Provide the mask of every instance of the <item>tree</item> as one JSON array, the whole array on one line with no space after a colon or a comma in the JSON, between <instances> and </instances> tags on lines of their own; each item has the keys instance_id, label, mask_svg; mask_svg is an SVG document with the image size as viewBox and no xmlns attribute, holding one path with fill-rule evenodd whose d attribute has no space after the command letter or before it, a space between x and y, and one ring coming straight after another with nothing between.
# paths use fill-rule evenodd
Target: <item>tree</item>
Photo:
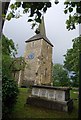
<instances>
[{"instance_id":1,"label":"tree","mask_svg":"<svg viewBox=\"0 0 81 120\"><path fill-rule=\"evenodd\" d=\"M75 73L71 75L72 81L73 79L74 86L79 86L79 55L81 51L80 50L80 46L81 36L79 37L78 37L72 40L73 44L72 48L67 50L66 56L65 54L64 57L65 55L64 67L70 72L71 72Z\"/></svg>"},{"instance_id":2,"label":"tree","mask_svg":"<svg viewBox=\"0 0 81 120\"><path fill-rule=\"evenodd\" d=\"M4 77L5 75L9 77L10 76L11 78L12 67L11 66L13 58L12 60L12 58L16 56L14 55L18 52L17 51L14 44L13 40L9 40L8 38L3 35L2 36L2 62L3 60L2 64L3 68L2 67L3 75Z\"/></svg>"},{"instance_id":3,"label":"tree","mask_svg":"<svg viewBox=\"0 0 81 120\"><path fill-rule=\"evenodd\" d=\"M16 51L16 49L12 40L10 40L6 37L3 35L2 38L2 67L3 65L2 70L2 74L3 72L2 77L2 100L3 98L2 103L2 108L3 106L2 112L3 118L5 118L9 116L9 114L11 111L16 101L18 93L18 89L17 85L15 81L12 77L12 67L13 69L12 60L12 56L13 58Z\"/></svg>"},{"instance_id":4,"label":"tree","mask_svg":"<svg viewBox=\"0 0 81 120\"><path fill-rule=\"evenodd\" d=\"M81 45L80 47L81 43L80 45L81 37L80 35L79 37L75 38L72 40L73 44L72 48L67 50L66 56L65 54L64 57L65 57L64 66L70 71L80 72L79 71L79 53L81 52L80 49Z\"/></svg>"},{"instance_id":5,"label":"tree","mask_svg":"<svg viewBox=\"0 0 81 120\"><path fill-rule=\"evenodd\" d=\"M68 71L62 67L64 66L60 64L55 64L54 66L53 64L53 68L52 77L54 86L69 86L69 80Z\"/></svg>"},{"instance_id":6,"label":"tree","mask_svg":"<svg viewBox=\"0 0 81 120\"><path fill-rule=\"evenodd\" d=\"M23 11L23 14L29 14L29 17L28 22L32 22L32 30L36 25L37 27L40 22L41 24L41 20L43 13L44 13L48 10L47 9L51 7L51 2L16 2L10 5L10 9L11 9L8 15L7 14L7 18L5 13L4 12L4 10L2 15L4 19L11 20L11 18L18 18L22 16L19 10L21 7ZM36 30L35 32L37 33L39 31Z\"/></svg>"},{"instance_id":7,"label":"tree","mask_svg":"<svg viewBox=\"0 0 81 120\"><path fill-rule=\"evenodd\" d=\"M69 12L70 13L69 18L70 19L66 20L67 29L70 30L72 30L76 28L76 25L81 24L81 1L80 0L75 2L70 1L72 0L66 0L68 1L64 2L65 7L66 5L64 12L66 14ZM74 14L73 12L74 10Z\"/></svg>"},{"instance_id":8,"label":"tree","mask_svg":"<svg viewBox=\"0 0 81 120\"><path fill-rule=\"evenodd\" d=\"M80 2L72 2L71 0L67 0L69 1L65 2L66 8L65 6L65 11L64 11L67 15L67 12L74 14L72 16L70 13L69 18L66 22L68 31L69 30L71 30L75 29L77 24L81 24L81 0L78 1ZM81 46L80 48L79 61L79 114L78 118L80 119L81 107L80 108L81 94ZM79 41L79 47L81 45L81 41ZM73 13L73 11L75 8L75 13ZM81 33L80 34L81 36Z\"/></svg>"},{"instance_id":9,"label":"tree","mask_svg":"<svg viewBox=\"0 0 81 120\"><path fill-rule=\"evenodd\" d=\"M18 11L19 8L23 8L23 12L24 14L28 13L30 18L29 17L28 22L32 22L32 28L33 28L41 22L41 20L43 13L46 13L47 9L51 7L52 5L52 3L50 2L16 2L10 5L11 10L10 11L10 12L6 18L8 19L6 20L11 20L11 18L18 18L22 15L20 15L20 11ZM81 1L77 2L73 2L70 0L68 0L64 2L65 8L64 12L66 15L69 11L70 13L69 18L66 22L68 31L69 30L72 30L76 28L76 25L81 23ZM5 9L8 9L9 1L7 4L7 2L3 5L3 9L4 7L2 14L3 12L3 16L5 19L5 12L6 14L5 10L6 11ZM56 3L54 4L58 4L60 2L57 0L53 1ZM71 13L75 10L74 14L71 15ZM34 31L37 32L37 31L38 30Z\"/></svg>"},{"instance_id":10,"label":"tree","mask_svg":"<svg viewBox=\"0 0 81 120\"><path fill-rule=\"evenodd\" d=\"M3 16L6 15L10 1L10 0L9 1L5 0L5 2L1 2L0 0L0 37L1 39L1 35L4 23L5 20Z\"/></svg>"}]
</instances>

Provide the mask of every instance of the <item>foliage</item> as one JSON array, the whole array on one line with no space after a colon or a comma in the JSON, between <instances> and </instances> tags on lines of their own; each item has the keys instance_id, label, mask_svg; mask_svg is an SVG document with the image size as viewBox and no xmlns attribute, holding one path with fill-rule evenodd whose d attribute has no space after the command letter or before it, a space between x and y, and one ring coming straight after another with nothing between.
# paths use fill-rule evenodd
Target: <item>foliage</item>
<instances>
[{"instance_id":1,"label":"foliage","mask_svg":"<svg viewBox=\"0 0 81 120\"><path fill-rule=\"evenodd\" d=\"M26 14L27 14L28 12L29 16L28 22L32 22L32 29L41 22L41 20L43 13L46 13L47 9L51 7L52 5L52 3L50 2L16 2L10 5L10 7L11 10L10 11L6 18L7 20L11 20L11 18L18 18L22 16L20 13L20 12L19 8L23 8L23 13ZM79 2L73 2L70 0L64 2L65 8L64 13L67 14L69 12L70 13L69 18L66 22L67 26L68 31L69 30L72 30L76 28L75 25L76 27L76 25L81 23L81 1ZM57 0L55 0L55 4L57 4L60 2ZM5 16L4 13L3 16ZM74 10L74 14L73 12ZM36 30L35 32L37 32Z\"/></svg>"},{"instance_id":2,"label":"foliage","mask_svg":"<svg viewBox=\"0 0 81 120\"><path fill-rule=\"evenodd\" d=\"M69 79L68 72L62 67L64 66L60 64L57 64L53 65L53 70L52 74L53 82L54 86L69 86Z\"/></svg>"},{"instance_id":3,"label":"foliage","mask_svg":"<svg viewBox=\"0 0 81 120\"><path fill-rule=\"evenodd\" d=\"M3 118L8 117L11 111L14 106L14 105L16 102L17 97L18 93L18 88L16 83L13 79L9 79L7 75L7 77L5 76L3 76L2 79L3 83L2 84L2 104L3 112L2 110L3 116Z\"/></svg>"},{"instance_id":4,"label":"foliage","mask_svg":"<svg viewBox=\"0 0 81 120\"><path fill-rule=\"evenodd\" d=\"M27 64L24 59L23 57L18 57L20 58L13 58L12 61L13 66L12 71L24 70L25 66L26 64L27 66Z\"/></svg>"},{"instance_id":5,"label":"foliage","mask_svg":"<svg viewBox=\"0 0 81 120\"><path fill-rule=\"evenodd\" d=\"M7 78L11 77L12 67L11 68L12 64L12 58L16 56L14 55L18 52L17 51L16 49L13 41L8 39L8 38L3 35L2 36L2 62L3 60L2 64L3 68L2 67L3 75L4 77L5 75L9 77Z\"/></svg>"},{"instance_id":6,"label":"foliage","mask_svg":"<svg viewBox=\"0 0 81 120\"><path fill-rule=\"evenodd\" d=\"M70 12L69 19L66 21L67 27L68 30L72 30L76 28L76 25L81 24L81 1L77 2L73 2L70 0L66 0L68 1L64 2L65 7L66 5L64 12L66 15L69 11L69 14ZM73 12L74 10L74 14Z\"/></svg>"},{"instance_id":7,"label":"foliage","mask_svg":"<svg viewBox=\"0 0 81 120\"><path fill-rule=\"evenodd\" d=\"M17 51L15 47L14 43L12 39L9 40L8 38L3 35L2 36L2 47L3 45L2 50L2 54L5 54L9 56L15 57L15 56L17 53Z\"/></svg>"},{"instance_id":8,"label":"foliage","mask_svg":"<svg viewBox=\"0 0 81 120\"><path fill-rule=\"evenodd\" d=\"M2 100L3 112L2 110L3 114L3 118L8 117L8 116L12 109L16 101L18 93L18 88L16 83L12 78L12 67L13 69L12 62L12 56L13 58L17 50L16 49L12 40L10 40L6 37L3 35L2 36L2 67L3 65L2 70L2 74L3 72L2 77L2 94L3 102Z\"/></svg>"},{"instance_id":9,"label":"foliage","mask_svg":"<svg viewBox=\"0 0 81 120\"><path fill-rule=\"evenodd\" d=\"M78 85L79 83L79 55L81 51L80 52L81 46L81 36L79 37L78 37L72 40L73 44L72 48L67 50L67 52L65 56L64 54L65 59L64 63L64 67L70 72L74 72L74 74L70 75L73 77L71 77L73 81L74 85Z\"/></svg>"},{"instance_id":10,"label":"foliage","mask_svg":"<svg viewBox=\"0 0 81 120\"><path fill-rule=\"evenodd\" d=\"M28 14L29 15L28 22L32 22L32 29L41 22L41 20L43 13L46 13L47 9L51 7L52 5L52 3L50 2L23 2L24 1L22 0L22 2L17 2L11 4L10 6L10 10L8 11L9 15L8 13L7 17L5 17L7 15L5 15L8 8L3 8L5 9L2 15L2 16L5 20L5 18L8 20L11 20L11 18L19 18L23 15L20 14L20 8L22 8L24 14ZM72 30L76 28L76 25L81 23L81 0L74 2L73 0L73 2L70 0L66 0L64 3L65 7L64 12L66 14L69 12L70 13L69 18L70 19L66 20L66 25L68 26L66 26L68 30ZM59 0L55 0L54 3L57 4L59 3ZM5 6L8 6L9 3L7 2ZM35 32L38 33L37 30L37 28ZM74 10L74 14L73 12Z\"/></svg>"},{"instance_id":11,"label":"foliage","mask_svg":"<svg viewBox=\"0 0 81 120\"><path fill-rule=\"evenodd\" d=\"M10 11L6 18L7 20L11 20L11 18L18 18L22 16L19 10L21 7L23 11L23 14L27 14L28 12L29 16L28 22L32 22L32 29L37 25L40 23L41 23L41 19L43 14L44 13L48 10L47 9L51 7L51 2L16 2L10 5L10 7L11 10Z\"/></svg>"}]
</instances>

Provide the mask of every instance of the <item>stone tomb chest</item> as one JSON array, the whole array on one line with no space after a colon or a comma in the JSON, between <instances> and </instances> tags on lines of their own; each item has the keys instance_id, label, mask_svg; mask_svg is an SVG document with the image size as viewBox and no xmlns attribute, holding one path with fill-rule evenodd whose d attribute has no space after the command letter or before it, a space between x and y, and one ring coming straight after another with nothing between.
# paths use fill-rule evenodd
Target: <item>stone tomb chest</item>
<instances>
[{"instance_id":1,"label":"stone tomb chest","mask_svg":"<svg viewBox=\"0 0 81 120\"><path fill-rule=\"evenodd\" d=\"M29 104L43 107L53 109L62 111L66 111L67 112L72 110L73 108L73 101L74 100L70 99L70 91L71 89L67 87L59 87L47 86L41 85L43 86L35 85L33 87L32 85L32 90L31 95L32 96L28 97L27 102L27 104Z\"/></svg>"}]
</instances>

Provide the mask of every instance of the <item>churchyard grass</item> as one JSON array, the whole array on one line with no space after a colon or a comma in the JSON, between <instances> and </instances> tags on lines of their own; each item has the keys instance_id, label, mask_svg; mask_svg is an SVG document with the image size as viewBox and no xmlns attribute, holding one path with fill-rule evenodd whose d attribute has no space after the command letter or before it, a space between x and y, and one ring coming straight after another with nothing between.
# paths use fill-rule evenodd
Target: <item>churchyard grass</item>
<instances>
[{"instance_id":1,"label":"churchyard grass","mask_svg":"<svg viewBox=\"0 0 81 120\"><path fill-rule=\"evenodd\" d=\"M69 113L65 112L58 111L46 109L44 108L39 108L34 106L26 105L26 100L30 92L31 91L27 88L19 88L20 91L17 102L11 114L10 113L10 118L13 120L13 119L17 119L19 118L23 120L23 119L30 118L73 118L73 119L78 117L78 97L77 90L71 90L71 98L73 98L74 103L74 107L72 112Z\"/></svg>"}]
</instances>

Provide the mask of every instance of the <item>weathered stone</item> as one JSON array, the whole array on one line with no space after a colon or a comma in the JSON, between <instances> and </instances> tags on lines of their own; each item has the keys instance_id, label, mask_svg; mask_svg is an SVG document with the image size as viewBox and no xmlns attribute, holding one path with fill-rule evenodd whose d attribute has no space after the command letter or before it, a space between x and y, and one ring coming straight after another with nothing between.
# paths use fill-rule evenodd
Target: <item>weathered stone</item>
<instances>
[{"instance_id":1,"label":"weathered stone","mask_svg":"<svg viewBox=\"0 0 81 120\"><path fill-rule=\"evenodd\" d=\"M71 88L67 87L55 87L51 86L39 85L33 85L32 88L31 97L30 95L27 99L27 104L33 105L41 107L45 107L46 108L58 110L62 111L66 111L67 112L72 110L73 108L73 101L74 100L70 99L70 92Z\"/></svg>"},{"instance_id":2,"label":"weathered stone","mask_svg":"<svg viewBox=\"0 0 81 120\"><path fill-rule=\"evenodd\" d=\"M29 82L33 81L35 85L36 84L40 85L43 84L48 85L46 84L51 84L52 80L51 82L52 78L51 79L52 74L52 48L53 46L46 36L45 32L45 28L43 28L44 26L44 20L43 22L40 26L40 29L44 29L44 35L42 32L43 30L40 30L40 34L38 34L34 36L28 40L26 42L26 46L24 54L25 61L27 64L27 66L25 66L24 73L23 81L31 81Z\"/></svg>"},{"instance_id":3,"label":"weathered stone","mask_svg":"<svg viewBox=\"0 0 81 120\"><path fill-rule=\"evenodd\" d=\"M55 110L67 112L72 111L73 107L73 100L71 99L68 101L63 101L65 102L59 101L54 101L43 98L38 97L34 96L30 96L30 98L29 96L26 103L34 106L42 107Z\"/></svg>"},{"instance_id":4,"label":"weathered stone","mask_svg":"<svg viewBox=\"0 0 81 120\"><path fill-rule=\"evenodd\" d=\"M63 87L64 88L60 87L47 86L43 85L33 85L32 88L32 95L42 97L44 97L51 100L62 101L68 101L70 98L70 89L72 88L66 87L65 88ZM37 91L37 94L34 92Z\"/></svg>"}]
</instances>

